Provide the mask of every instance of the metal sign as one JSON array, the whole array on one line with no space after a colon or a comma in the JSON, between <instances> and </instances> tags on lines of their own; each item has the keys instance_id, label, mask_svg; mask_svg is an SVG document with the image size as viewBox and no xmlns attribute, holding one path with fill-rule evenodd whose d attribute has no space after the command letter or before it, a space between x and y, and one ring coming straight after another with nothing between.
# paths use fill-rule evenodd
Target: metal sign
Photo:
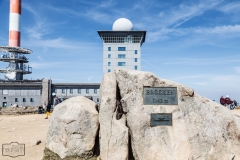
<instances>
[{"instance_id":1,"label":"metal sign","mask_svg":"<svg viewBox=\"0 0 240 160\"><path fill-rule=\"evenodd\" d=\"M150 120L150 124L151 128L153 126L172 126L172 113L152 113L151 116Z\"/></svg>"},{"instance_id":2,"label":"metal sign","mask_svg":"<svg viewBox=\"0 0 240 160\"><path fill-rule=\"evenodd\" d=\"M177 87L144 87L143 90L143 104L146 105L176 105L178 104L177 91Z\"/></svg>"}]
</instances>

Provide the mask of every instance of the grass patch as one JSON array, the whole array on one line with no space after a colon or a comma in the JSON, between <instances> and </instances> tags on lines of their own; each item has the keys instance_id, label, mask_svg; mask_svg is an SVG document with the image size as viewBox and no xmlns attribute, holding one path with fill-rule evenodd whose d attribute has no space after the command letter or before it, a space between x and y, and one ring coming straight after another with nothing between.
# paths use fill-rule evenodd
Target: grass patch
<instances>
[{"instance_id":1,"label":"grass patch","mask_svg":"<svg viewBox=\"0 0 240 160\"><path fill-rule=\"evenodd\" d=\"M63 159L60 158L59 155L53 152L47 148L45 148L44 151L44 156L42 160L96 160L100 160L100 158L98 159L97 156L93 155L95 156L88 158L90 157L85 157L73 156L67 157Z\"/></svg>"}]
</instances>

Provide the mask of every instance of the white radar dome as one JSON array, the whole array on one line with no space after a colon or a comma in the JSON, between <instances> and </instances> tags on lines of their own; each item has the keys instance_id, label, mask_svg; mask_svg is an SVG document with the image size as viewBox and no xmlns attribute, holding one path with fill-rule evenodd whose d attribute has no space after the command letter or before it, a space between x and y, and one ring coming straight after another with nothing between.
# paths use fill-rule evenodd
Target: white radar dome
<instances>
[{"instance_id":1,"label":"white radar dome","mask_svg":"<svg viewBox=\"0 0 240 160\"><path fill-rule=\"evenodd\" d=\"M125 18L120 18L116 20L113 25L112 28L113 31L129 31L133 30L133 25L131 21Z\"/></svg>"}]
</instances>

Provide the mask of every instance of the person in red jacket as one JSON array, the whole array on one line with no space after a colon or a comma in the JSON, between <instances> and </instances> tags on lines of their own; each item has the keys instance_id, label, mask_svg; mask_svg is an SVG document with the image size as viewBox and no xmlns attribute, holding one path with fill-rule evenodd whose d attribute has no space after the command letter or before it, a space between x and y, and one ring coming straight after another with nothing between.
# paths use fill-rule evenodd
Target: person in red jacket
<instances>
[{"instance_id":1,"label":"person in red jacket","mask_svg":"<svg viewBox=\"0 0 240 160\"><path fill-rule=\"evenodd\" d=\"M228 106L229 105L233 103L233 101L228 97L230 96L226 95L225 102Z\"/></svg>"},{"instance_id":2,"label":"person in red jacket","mask_svg":"<svg viewBox=\"0 0 240 160\"><path fill-rule=\"evenodd\" d=\"M220 99L220 104L225 105L225 99L222 95Z\"/></svg>"}]
</instances>

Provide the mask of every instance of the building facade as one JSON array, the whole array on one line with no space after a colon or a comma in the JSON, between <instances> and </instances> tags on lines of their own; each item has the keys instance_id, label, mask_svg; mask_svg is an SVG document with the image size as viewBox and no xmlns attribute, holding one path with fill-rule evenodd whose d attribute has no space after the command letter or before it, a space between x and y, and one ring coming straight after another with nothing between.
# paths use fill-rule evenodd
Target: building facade
<instances>
[{"instance_id":1,"label":"building facade","mask_svg":"<svg viewBox=\"0 0 240 160\"><path fill-rule=\"evenodd\" d=\"M40 80L36 80L34 81L0 81L0 106L5 107L11 106L15 104L19 105L20 106L37 106L41 104L42 104L42 81Z\"/></svg>"},{"instance_id":2,"label":"building facade","mask_svg":"<svg viewBox=\"0 0 240 160\"><path fill-rule=\"evenodd\" d=\"M103 73L107 73L112 71L116 68L120 68L132 70L141 70L141 47L142 45L145 41L146 31L135 31L134 32L132 23L127 19L123 18L120 18L114 22L112 31L98 31L98 33L103 42Z\"/></svg>"},{"instance_id":3,"label":"building facade","mask_svg":"<svg viewBox=\"0 0 240 160\"><path fill-rule=\"evenodd\" d=\"M69 98L77 96L84 96L97 103L99 102L99 93L100 83L55 83L51 85L51 94L52 102L54 102L54 98L57 97L62 101L63 101Z\"/></svg>"},{"instance_id":4,"label":"building facade","mask_svg":"<svg viewBox=\"0 0 240 160\"><path fill-rule=\"evenodd\" d=\"M0 106L3 107L8 107L13 105L24 106L31 106L31 107L43 105L44 103L49 101L49 99L52 104L54 103L54 98L57 96L63 101L69 98L76 96L84 96L97 103L99 102L99 93L100 83L52 83L52 81L48 79L43 79L41 80L33 80L11 81L0 81Z\"/></svg>"}]
</instances>

